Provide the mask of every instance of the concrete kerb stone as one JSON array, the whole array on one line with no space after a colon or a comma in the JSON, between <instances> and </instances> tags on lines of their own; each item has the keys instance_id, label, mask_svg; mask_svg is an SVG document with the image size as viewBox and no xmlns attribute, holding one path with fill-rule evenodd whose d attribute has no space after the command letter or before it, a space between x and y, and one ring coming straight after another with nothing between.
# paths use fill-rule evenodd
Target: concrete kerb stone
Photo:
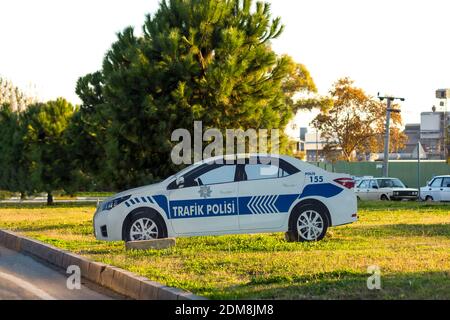
<instances>
[{"instance_id":1,"label":"concrete kerb stone","mask_svg":"<svg viewBox=\"0 0 450 320\"><path fill-rule=\"evenodd\" d=\"M2 238L2 242L5 246L6 247L12 250L19 251L20 251L21 242L21 238L17 236L12 232L6 231L2 231L3 235Z\"/></svg>"},{"instance_id":2,"label":"concrete kerb stone","mask_svg":"<svg viewBox=\"0 0 450 320\"><path fill-rule=\"evenodd\" d=\"M100 281L99 283L103 286L108 288L112 288L113 277L114 273L114 267L108 266L101 272L100 277Z\"/></svg>"},{"instance_id":3,"label":"concrete kerb stone","mask_svg":"<svg viewBox=\"0 0 450 320\"><path fill-rule=\"evenodd\" d=\"M139 300L156 300L158 297L158 290L163 287L165 286L159 283L150 280L146 280L141 283L141 286L139 296Z\"/></svg>"},{"instance_id":4,"label":"concrete kerb stone","mask_svg":"<svg viewBox=\"0 0 450 320\"><path fill-rule=\"evenodd\" d=\"M100 283L101 281L101 276L102 272L106 269L107 265L106 264L90 261L88 267L88 271L86 277L88 279L96 283Z\"/></svg>"},{"instance_id":5,"label":"concrete kerb stone","mask_svg":"<svg viewBox=\"0 0 450 320\"><path fill-rule=\"evenodd\" d=\"M186 291L176 288L164 286L161 286L157 292L157 299L160 300L178 300L178 297Z\"/></svg>"},{"instance_id":6,"label":"concrete kerb stone","mask_svg":"<svg viewBox=\"0 0 450 320\"><path fill-rule=\"evenodd\" d=\"M80 267L82 277L134 299L146 300L151 299L176 300L206 300L206 298L197 296L191 293L176 288L168 287L128 271L115 267L101 263L91 261L85 258L72 253L41 242L36 240L20 236L10 231L0 230L0 244L12 250L25 252L44 260L65 270L72 265Z\"/></svg>"}]
</instances>

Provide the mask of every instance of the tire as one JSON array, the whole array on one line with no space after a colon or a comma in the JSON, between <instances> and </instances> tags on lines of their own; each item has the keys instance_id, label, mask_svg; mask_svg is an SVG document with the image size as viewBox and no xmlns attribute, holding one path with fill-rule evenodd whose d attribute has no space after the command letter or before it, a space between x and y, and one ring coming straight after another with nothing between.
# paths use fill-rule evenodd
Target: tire
<instances>
[{"instance_id":1,"label":"tire","mask_svg":"<svg viewBox=\"0 0 450 320\"><path fill-rule=\"evenodd\" d=\"M380 200L384 201L388 201L390 199L384 194L382 194L380 198Z\"/></svg>"},{"instance_id":2,"label":"tire","mask_svg":"<svg viewBox=\"0 0 450 320\"><path fill-rule=\"evenodd\" d=\"M433 197L431 196L426 196L425 201L428 202L432 202L433 201Z\"/></svg>"},{"instance_id":3,"label":"tire","mask_svg":"<svg viewBox=\"0 0 450 320\"><path fill-rule=\"evenodd\" d=\"M329 225L329 221L325 209L320 206L311 204L307 204L294 209L292 218L290 220L290 230L286 233L286 238L288 241L309 242L322 240L326 234ZM315 221L312 227L307 225L310 221Z\"/></svg>"},{"instance_id":4,"label":"tire","mask_svg":"<svg viewBox=\"0 0 450 320\"><path fill-rule=\"evenodd\" d=\"M128 221L125 226L124 235L125 241L137 241L159 239L163 238L167 238L167 229L164 221L159 214L153 211L149 210L140 210L134 213Z\"/></svg>"}]
</instances>

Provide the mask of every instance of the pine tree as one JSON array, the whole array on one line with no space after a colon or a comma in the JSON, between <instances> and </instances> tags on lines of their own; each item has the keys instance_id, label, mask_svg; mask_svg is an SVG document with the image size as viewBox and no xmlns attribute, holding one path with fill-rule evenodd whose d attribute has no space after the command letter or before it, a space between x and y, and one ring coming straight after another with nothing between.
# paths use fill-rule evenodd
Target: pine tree
<instances>
[{"instance_id":1,"label":"pine tree","mask_svg":"<svg viewBox=\"0 0 450 320\"><path fill-rule=\"evenodd\" d=\"M282 34L283 28L279 18L271 19L270 4L259 2L254 6L252 0L163 0L155 16L147 15L143 30L143 36L137 37L131 27L118 34L118 38L106 55L101 71L82 77L77 84L77 92L84 103L79 111L90 125L84 138L95 137L97 144L97 154L103 154L102 163L103 173L118 189L149 183L166 176L177 169L170 161L170 154L173 144L170 140L172 131L178 128L192 129L194 121L202 120L204 128L235 129L262 128L283 130L299 106L294 100L294 93L314 91L315 86L305 67L295 63L287 56L278 56L271 48L270 41Z\"/></svg>"},{"instance_id":2,"label":"pine tree","mask_svg":"<svg viewBox=\"0 0 450 320\"><path fill-rule=\"evenodd\" d=\"M30 180L29 192L46 192L48 195L47 204L53 204L53 191L60 190L73 191L71 187L75 184L73 172L74 170L71 166L71 156L67 151L65 136L65 132L73 115L75 108L68 102L64 99L60 98L46 103L39 103L31 105L22 116L23 117L22 124L25 129L24 139L23 137L24 145L25 160L29 164Z\"/></svg>"}]
</instances>

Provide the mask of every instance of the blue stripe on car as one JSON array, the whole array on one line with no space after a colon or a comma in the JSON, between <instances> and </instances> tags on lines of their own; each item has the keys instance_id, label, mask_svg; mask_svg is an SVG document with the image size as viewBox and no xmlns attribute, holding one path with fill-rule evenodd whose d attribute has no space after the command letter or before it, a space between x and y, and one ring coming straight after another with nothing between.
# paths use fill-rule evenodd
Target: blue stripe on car
<instances>
[{"instance_id":1,"label":"blue stripe on car","mask_svg":"<svg viewBox=\"0 0 450 320\"><path fill-rule=\"evenodd\" d=\"M301 198L313 196L320 196L322 197L329 198L337 195L343 191L343 189L333 184L329 183L325 183L321 184L310 184L305 187L302 193L299 197L299 199Z\"/></svg>"},{"instance_id":2,"label":"blue stripe on car","mask_svg":"<svg viewBox=\"0 0 450 320\"><path fill-rule=\"evenodd\" d=\"M155 203L164 211L168 219L189 218L201 217L241 215L280 213L287 213L295 201L302 198L316 196L330 198L341 193L344 189L330 183L323 183L319 184L310 184L306 186L301 194L268 195L248 196L228 198L216 198L173 201L169 202L166 196L160 195L141 197L142 201L146 202ZM205 207L209 205L212 206L222 204L233 204L234 212L216 213L205 213ZM185 207L190 209L194 206L193 214L185 214L179 215L178 211L180 207ZM138 197L124 203L129 207L140 202ZM199 211L196 206L203 206L202 212L194 212Z\"/></svg>"}]
</instances>

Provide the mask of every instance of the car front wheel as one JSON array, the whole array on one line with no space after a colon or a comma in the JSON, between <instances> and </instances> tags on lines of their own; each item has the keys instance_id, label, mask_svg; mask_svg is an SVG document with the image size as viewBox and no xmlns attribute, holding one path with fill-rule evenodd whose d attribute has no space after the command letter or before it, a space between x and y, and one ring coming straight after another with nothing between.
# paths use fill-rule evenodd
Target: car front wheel
<instances>
[{"instance_id":1,"label":"car front wheel","mask_svg":"<svg viewBox=\"0 0 450 320\"><path fill-rule=\"evenodd\" d=\"M125 232L125 241L135 241L152 240L167 237L167 233L164 222L161 217L157 214L153 212L149 211L144 211L133 214L126 227Z\"/></svg>"},{"instance_id":2,"label":"car front wheel","mask_svg":"<svg viewBox=\"0 0 450 320\"><path fill-rule=\"evenodd\" d=\"M294 212L294 216L291 222L290 230L288 233L287 239L291 241L318 241L324 238L327 231L329 225L327 216L322 208L318 206L310 205L306 205L308 206L303 206Z\"/></svg>"}]
</instances>

